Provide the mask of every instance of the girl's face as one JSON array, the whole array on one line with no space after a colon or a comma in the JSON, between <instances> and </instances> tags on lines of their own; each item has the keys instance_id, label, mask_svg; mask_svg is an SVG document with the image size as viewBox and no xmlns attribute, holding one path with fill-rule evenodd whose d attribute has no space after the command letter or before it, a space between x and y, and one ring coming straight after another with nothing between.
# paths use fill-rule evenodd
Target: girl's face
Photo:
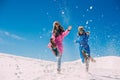
<instances>
[{"instance_id":1,"label":"girl's face","mask_svg":"<svg viewBox=\"0 0 120 80\"><path fill-rule=\"evenodd\" d=\"M59 25L60 24L56 23L55 24L56 29L59 29Z\"/></svg>"},{"instance_id":2,"label":"girl's face","mask_svg":"<svg viewBox=\"0 0 120 80\"><path fill-rule=\"evenodd\" d=\"M82 35L83 34L83 30L79 31L80 34Z\"/></svg>"}]
</instances>

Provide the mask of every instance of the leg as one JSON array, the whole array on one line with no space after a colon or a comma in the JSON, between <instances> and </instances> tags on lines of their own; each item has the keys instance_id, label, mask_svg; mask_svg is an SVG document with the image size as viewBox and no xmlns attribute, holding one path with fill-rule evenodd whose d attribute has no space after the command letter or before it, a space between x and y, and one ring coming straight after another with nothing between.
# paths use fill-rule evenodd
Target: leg
<instances>
[{"instance_id":1,"label":"leg","mask_svg":"<svg viewBox=\"0 0 120 80\"><path fill-rule=\"evenodd\" d=\"M82 49L82 53L84 58L86 59L90 59L90 50L89 45L84 45Z\"/></svg>"},{"instance_id":2,"label":"leg","mask_svg":"<svg viewBox=\"0 0 120 80\"><path fill-rule=\"evenodd\" d=\"M61 70L61 59L62 55L60 53L57 57L57 71L60 72Z\"/></svg>"},{"instance_id":3,"label":"leg","mask_svg":"<svg viewBox=\"0 0 120 80\"><path fill-rule=\"evenodd\" d=\"M89 69L89 61L90 57L89 56L86 52L87 51L82 50L82 53L84 57L84 61L86 68L87 73Z\"/></svg>"},{"instance_id":4,"label":"leg","mask_svg":"<svg viewBox=\"0 0 120 80\"><path fill-rule=\"evenodd\" d=\"M56 58L59 53L58 49L56 48L52 48L52 50L55 56L56 56Z\"/></svg>"},{"instance_id":5,"label":"leg","mask_svg":"<svg viewBox=\"0 0 120 80\"><path fill-rule=\"evenodd\" d=\"M95 62L97 61L90 56L90 57L91 62Z\"/></svg>"},{"instance_id":6,"label":"leg","mask_svg":"<svg viewBox=\"0 0 120 80\"><path fill-rule=\"evenodd\" d=\"M82 48L84 47L81 46L79 47L80 57L82 61L83 64L84 62L84 57L82 53Z\"/></svg>"},{"instance_id":7,"label":"leg","mask_svg":"<svg viewBox=\"0 0 120 80\"><path fill-rule=\"evenodd\" d=\"M84 58L88 57L88 55L83 49L82 52Z\"/></svg>"}]
</instances>

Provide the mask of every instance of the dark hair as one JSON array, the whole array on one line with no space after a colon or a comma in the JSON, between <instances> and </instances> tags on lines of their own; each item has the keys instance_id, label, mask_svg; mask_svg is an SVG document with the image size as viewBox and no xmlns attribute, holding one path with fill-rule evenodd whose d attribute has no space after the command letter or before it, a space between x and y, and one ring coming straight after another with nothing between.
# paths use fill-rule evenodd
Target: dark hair
<instances>
[{"instance_id":1,"label":"dark hair","mask_svg":"<svg viewBox=\"0 0 120 80\"><path fill-rule=\"evenodd\" d=\"M56 47L56 45L53 40L53 38L50 38L50 42L52 45L51 44L52 49L54 47Z\"/></svg>"},{"instance_id":2,"label":"dark hair","mask_svg":"<svg viewBox=\"0 0 120 80\"><path fill-rule=\"evenodd\" d=\"M60 25L59 24L58 28L59 26L58 31L54 25L53 32L54 34L55 32L55 37L57 37L64 32L64 30L62 26Z\"/></svg>"}]
</instances>

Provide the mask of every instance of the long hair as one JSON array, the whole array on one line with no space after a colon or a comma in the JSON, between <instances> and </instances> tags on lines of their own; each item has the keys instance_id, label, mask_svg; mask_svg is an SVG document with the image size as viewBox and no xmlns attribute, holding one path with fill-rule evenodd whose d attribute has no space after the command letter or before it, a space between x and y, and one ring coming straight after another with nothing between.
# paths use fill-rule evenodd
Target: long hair
<instances>
[{"instance_id":1,"label":"long hair","mask_svg":"<svg viewBox=\"0 0 120 80\"><path fill-rule=\"evenodd\" d=\"M50 38L50 42L52 45L51 46L52 48L56 47L56 45L53 40L54 39Z\"/></svg>"},{"instance_id":2,"label":"long hair","mask_svg":"<svg viewBox=\"0 0 120 80\"><path fill-rule=\"evenodd\" d=\"M63 33L64 31L63 27L62 27L58 21L55 21L53 24L53 28L52 33L56 34L55 35L55 37L57 37ZM59 23L58 30L55 26L56 22L58 25Z\"/></svg>"}]
</instances>

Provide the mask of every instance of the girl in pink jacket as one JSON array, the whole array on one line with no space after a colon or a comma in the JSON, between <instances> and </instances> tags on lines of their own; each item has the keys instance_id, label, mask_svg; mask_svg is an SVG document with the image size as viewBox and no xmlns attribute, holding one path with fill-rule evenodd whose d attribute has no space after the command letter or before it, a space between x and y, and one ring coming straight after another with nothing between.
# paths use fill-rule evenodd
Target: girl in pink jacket
<instances>
[{"instance_id":1,"label":"girl in pink jacket","mask_svg":"<svg viewBox=\"0 0 120 80\"><path fill-rule=\"evenodd\" d=\"M53 52L57 58L57 68L58 74L61 70L61 59L63 51L63 46L62 42L65 36L67 36L70 31L72 27L70 25L67 30L64 30L63 28L58 21L55 21L53 24L52 36L50 40L50 44L49 42L48 46Z\"/></svg>"}]
</instances>

